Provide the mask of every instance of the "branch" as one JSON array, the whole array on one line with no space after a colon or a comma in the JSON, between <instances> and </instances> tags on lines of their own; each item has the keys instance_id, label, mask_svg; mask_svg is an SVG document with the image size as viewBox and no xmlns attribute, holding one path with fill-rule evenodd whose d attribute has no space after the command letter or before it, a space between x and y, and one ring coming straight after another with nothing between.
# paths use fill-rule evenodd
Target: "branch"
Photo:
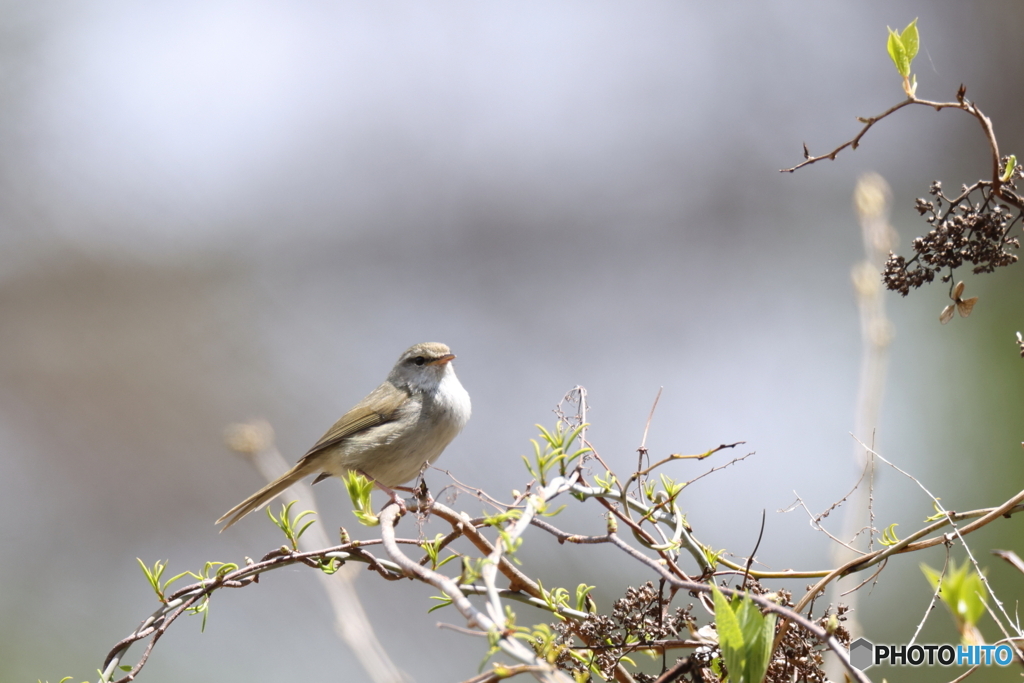
<instances>
[{"instance_id":1,"label":"branch","mask_svg":"<svg viewBox=\"0 0 1024 683\"><path fill-rule=\"evenodd\" d=\"M857 149L861 139L874 124L906 106L916 102L912 97L892 107L881 114L870 118L858 117L858 121L865 125L855 137L839 146L830 152L820 156L812 156L804 143L804 161L791 168L781 169L779 172L792 173L803 167L825 159L834 160L839 153L846 148Z\"/></svg>"},{"instance_id":2,"label":"branch","mask_svg":"<svg viewBox=\"0 0 1024 683\"><path fill-rule=\"evenodd\" d=\"M115 645L105 659L102 668L101 681L109 681L132 644L148 638L152 639L140 659L118 683L127 683L135 678L144 666L156 643L171 624L183 613L196 606L197 602L208 597L221 588L238 588L257 583L261 574L274 569L299 563L317 567L333 560L342 562L353 561L365 562L382 574L392 573L396 578L403 576L398 566L390 562L376 559L362 548L366 546L381 545L381 541L357 541L329 548L306 552L294 552L285 547L267 554L262 560L179 589L165 598L163 606L142 622L138 628Z\"/></svg>"},{"instance_id":3,"label":"branch","mask_svg":"<svg viewBox=\"0 0 1024 683\"><path fill-rule=\"evenodd\" d=\"M542 683L572 683L570 679L547 662L539 659L534 652L513 636L513 632L508 630L490 615L476 609L454 581L444 575L422 566L403 554L395 538L394 529L401 512L397 505L392 504L385 507L380 516L382 539L386 551L391 559L409 576L429 584L440 590L450 597L453 604L471 627L485 631L494 644L509 655L530 667L529 672ZM504 620L499 610L498 618Z\"/></svg>"},{"instance_id":4,"label":"branch","mask_svg":"<svg viewBox=\"0 0 1024 683\"><path fill-rule=\"evenodd\" d=\"M185 611L201 612L217 589L242 587L256 583L262 573L299 563L319 570L337 570L339 562L360 561L389 581L411 577L442 590L466 621L465 626L473 633L486 636L494 650L501 650L516 660L512 670L499 664L494 671L528 672L546 683L569 681L556 667L560 651L544 645L536 652L527 641L539 632L512 625L506 601L517 601L557 615L565 625L558 638L576 638L586 647L571 647L578 657L583 649L602 657L627 645L663 651L683 646L659 637L615 645L593 630L595 615L584 605L571 610L562 589L547 591L509 559L529 527L534 527L554 536L562 544L611 544L659 577L671 595L660 608L664 612L679 590L704 600L716 575L702 544L694 539L676 502L678 484L666 484L667 490L644 494L653 498L649 505L628 495L611 475L601 488L585 485L581 468L537 486L533 485L498 517L473 519L437 502L411 501L408 508L441 518L452 530L432 546L431 553L463 536L482 554L478 584L443 575L427 563L414 561L401 549L403 545L425 546L422 540L395 537L395 525L401 515L397 506L389 505L381 512L381 538L298 552L284 546L243 567L226 566L221 573L170 593L157 577L157 592L164 604L127 637L116 644L103 664L103 680L107 682L133 643L150 640L139 661L119 683L134 680L164 632ZM1024 510L1024 491L998 507L961 513L950 512L896 544L858 558L838 568L812 574L822 579L794 608L785 608L758 594L749 596L761 609L781 616L776 646L792 622L804 629L800 636L813 646L813 638L834 651L849 670L841 644L819 625L802 614L810 600L834 578L878 565L894 554L922 549L948 540L952 535L928 536L964 518L974 520L956 530L961 537L1001 517ZM589 536L569 533L540 518L554 499L568 492L582 501L593 497L609 511L607 534ZM703 575L700 581L687 575L678 563L683 546L696 556ZM621 683L633 681L617 655L605 671ZM752 577L790 578L812 575L806 572L749 572ZM616 533L619 523L626 525L642 547L634 547ZM471 595L480 595L487 601L479 609L468 600ZM493 542L484 535L484 525L496 530L498 536ZM370 553L374 546L382 546L387 556L379 558ZM508 587L498 586L499 573L508 579ZM868 680L852 669L850 675L859 682ZM734 596L742 593L723 587L721 592ZM744 569L719 559L734 572Z\"/></svg>"},{"instance_id":5,"label":"branch","mask_svg":"<svg viewBox=\"0 0 1024 683\"><path fill-rule=\"evenodd\" d=\"M863 137L873 125L908 105L920 105L930 107L938 111L945 109L955 109L963 111L976 119L979 123L989 144L992 161L992 178L991 183L993 192L996 196L1019 209L1024 210L1024 201L1013 192L1004 190L1000 172L1001 159L998 144L990 118L986 115L972 102L965 98L966 89L962 84L957 93L957 102L941 102L919 99L915 96L911 96L877 116L857 119L865 125L855 136L824 155L812 156L804 144L804 161L790 168L780 169L780 172L792 173L801 168L826 159L834 160L841 151L848 148L856 149Z\"/></svg>"},{"instance_id":6,"label":"branch","mask_svg":"<svg viewBox=\"0 0 1024 683\"><path fill-rule=\"evenodd\" d=\"M625 487L627 488L635 481L639 478L649 474L656 469L672 461L689 459L702 460L722 450L734 448L739 445L746 444L745 440L729 444L722 444L703 453L697 454L670 454L669 456L645 469L633 473L627 481Z\"/></svg>"}]
</instances>

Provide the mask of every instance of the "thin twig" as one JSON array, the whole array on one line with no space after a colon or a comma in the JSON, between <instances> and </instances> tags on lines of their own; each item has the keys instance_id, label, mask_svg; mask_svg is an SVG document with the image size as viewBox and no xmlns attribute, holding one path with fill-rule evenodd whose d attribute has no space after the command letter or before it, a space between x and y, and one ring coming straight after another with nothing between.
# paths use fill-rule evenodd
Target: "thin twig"
<instances>
[{"instance_id":1,"label":"thin twig","mask_svg":"<svg viewBox=\"0 0 1024 683\"><path fill-rule=\"evenodd\" d=\"M945 576L950 563L950 546L947 544L943 567L931 598L923 613L922 618L909 641L907 644L908 647L914 644L940 597L942 586L942 580Z\"/></svg>"},{"instance_id":2,"label":"thin twig","mask_svg":"<svg viewBox=\"0 0 1024 683\"><path fill-rule=\"evenodd\" d=\"M663 387L660 386L653 403L646 421L640 445L637 450L638 456L636 471L626 485L627 490L632 481L638 480L638 491L637 496L641 495L642 480L640 481L644 475L640 472L643 467L644 459L648 457L648 450L646 446L647 437L654 414L662 393Z\"/></svg>"},{"instance_id":3,"label":"thin twig","mask_svg":"<svg viewBox=\"0 0 1024 683\"><path fill-rule=\"evenodd\" d=\"M670 462L678 460L702 460L722 450L734 448L739 445L745 444L745 441L739 441L729 444L722 444L702 453L696 454L672 454L660 461L652 465L645 469L634 472L627 481L627 487L634 481L641 477L646 476L656 469ZM736 462L745 459L749 454L730 462Z\"/></svg>"},{"instance_id":4,"label":"thin twig","mask_svg":"<svg viewBox=\"0 0 1024 683\"><path fill-rule=\"evenodd\" d=\"M762 510L762 519L759 532L755 546L749 557L744 570L743 578L740 585L745 586L748 578L751 566L753 563L757 551L763 538L764 530L765 529L766 515L764 510Z\"/></svg>"},{"instance_id":5,"label":"thin twig","mask_svg":"<svg viewBox=\"0 0 1024 683\"><path fill-rule=\"evenodd\" d=\"M994 591L963 536L971 528L980 528L978 521L966 526L961 530L954 522L949 521L954 533L964 547L965 551L978 574L981 581L992 597L1000 612L1008 622L1012 621L1006 612L1003 604ZM872 449L867 449L872 455L913 481L931 500L936 509L948 517L948 512L942 505L939 498L935 496L917 479L880 455ZM1024 501L1024 491L1017 495Z\"/></svg>"}]
</instances>

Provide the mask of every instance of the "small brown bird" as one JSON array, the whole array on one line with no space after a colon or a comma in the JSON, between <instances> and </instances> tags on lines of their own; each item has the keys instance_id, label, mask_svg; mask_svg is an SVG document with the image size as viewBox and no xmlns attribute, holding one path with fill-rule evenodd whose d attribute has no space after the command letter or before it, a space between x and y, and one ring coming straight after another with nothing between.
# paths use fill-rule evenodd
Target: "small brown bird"
<instances>
[{"instance_id":1,"label":"small brown bird","mask_svg":"<svg viewBox=\"0 0 1024 683\"><path fill-rule=\"evenodd\" d=\"M228 511L216 523L228 520L222 532L249 513L262 507L294 483L309 475L318 474L317 481L330 476L344 477L349 471L358 471L370 478L397 502L401 502L391 489L416 477L426 465L435 461L468 421L471 413L470 397L456 376L451 363L455 356L445 344L424 343L413 346L403 353L385 381L337 421L331 429L286 473Z\"/></svg>"}]
</instances>

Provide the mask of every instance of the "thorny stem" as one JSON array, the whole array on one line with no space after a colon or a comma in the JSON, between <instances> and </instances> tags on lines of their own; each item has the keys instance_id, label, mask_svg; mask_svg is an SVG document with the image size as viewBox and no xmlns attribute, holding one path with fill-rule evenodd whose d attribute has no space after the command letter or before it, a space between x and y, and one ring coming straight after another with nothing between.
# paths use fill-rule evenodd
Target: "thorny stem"
<instances>
[{"instance_id":1,"label":"thorny stem","mask_svg":"<svg viewBox=\"0 0 1024 683\"><path fill-rule=\"evenodd\" d=\"M965 89L962 84L957 92L957 102L938 102L920 99L913 96L893 106L877 116L857 119L865 125L852 139L845 142L830 152L819 156L810 155L805 144L804 149L805 160L791 168L780 169L780 172L792 173L803 167L825 159L834 160L841 151L847 148L856 149L863 137L873 125L908 105L923 105L939 111L943 109L957 109L965 112L974 117L980 124L990 147L992 162L992 177L991 184L993 192L996 196L1019 209L1024 211L1024 200L1011 191L1004 189L1000 173L1001 156L991 120L972 102L965 97Z\"/></svg>"}]
</instances>

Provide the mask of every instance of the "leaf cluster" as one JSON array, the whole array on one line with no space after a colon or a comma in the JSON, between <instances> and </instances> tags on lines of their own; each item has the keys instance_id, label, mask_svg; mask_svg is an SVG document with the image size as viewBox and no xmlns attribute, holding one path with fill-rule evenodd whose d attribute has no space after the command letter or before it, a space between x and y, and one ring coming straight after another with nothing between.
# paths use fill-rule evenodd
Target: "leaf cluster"
<instances>
[{"instance_id":1,"label":"leaf cluster","mask_svg":"<svg viewBox=\"0 0 1024 683\"><path fill-rule=\"evenodd\" d=\"M363 526L373 527L379 525L379 519L374 511L372 503L372 492L375 484L359 472L352 470L343 478L343 482L355 508L353 513Z\"/></svg>"},{"instance_id":2,"label":"leaf cluster","mask_svg":"<svg viewBox=\"0 0 1024 683\"><path fill-rule=\"evenodd\" d=\"M903 79L903 86L907 96L913 98L916 92L917 83L916 78L911 72L911 65L918 52L919 46L919 36L917 28L917 19L915 18L901 33L887 27L889 34L887 44L888 53L893 62Z\"/></svg>"},{"instance_id":3,"label":"leaf cluster","mask_svg":"<svg viewBox=\"0 0 1024 683\"><path fill-rule=\"evenodd\" d=\"M922 563L920 567L932 588L937 591L941 600L946 606L953 617L964 644L978 644L977 625L986 610L988 592L982 577L966 558L960 566L954 559L944 573Z\"/></svg>"},{"instance_id":4,"label":"leaf cluster","mask_svg":"<svg viewBox=\"0 0 1024 683\"><path fill-rule=\"evenodd\" d=\"M556 467L560 476L566 476L569 468L580 458L592 450L588 447L579 448L573 451L572 444L589 425L581 424L573 428L564 427L562 423L558 423L555 429L550 431L539 425L535 426L540 430L542 444L535 439L531 439L535 456L532 461L525 456L521 456L531 476L542 485L547 485L551 470Z\"/></svg>"},{"instance_id":5,"label":"leaf cluster","mask_svg":"<svg viewBox=\"0 0 1024 683\"><path fill-rule=\"evenodd\" d=\"M314 512L310 510L303 511L294 517L291 516L291 509L297 501L292 501L283 505L279 516L275 517L268 505L267 514L269 518L284 534L291 546L292 550L298 550L298 540L309 527L314 523L315 519L308 520L302 524L302 520L308 516L315 516Z\"/></svg>"}]
</instances>

